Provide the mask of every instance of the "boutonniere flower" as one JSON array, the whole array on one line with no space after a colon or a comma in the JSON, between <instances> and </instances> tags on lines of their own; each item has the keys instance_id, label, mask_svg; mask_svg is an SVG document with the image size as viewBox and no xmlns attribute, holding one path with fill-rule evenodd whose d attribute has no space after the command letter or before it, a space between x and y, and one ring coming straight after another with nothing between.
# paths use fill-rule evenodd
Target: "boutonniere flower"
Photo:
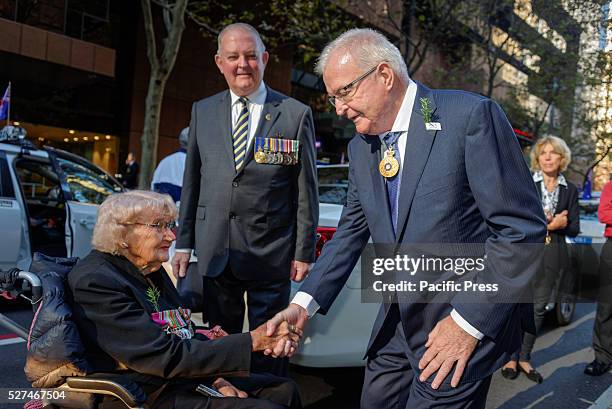
<instances>
[{"instance_id":1,"label":"boutonniere flower","mask_svg":"<svg viewBox=\"0 0 612 409\"><path fill-rule=\"evenodd\" d=\"M146 295L148 300L153 306L156 312L159 312L159 307L158 302L160 295L160 291L155 287L149 287L146 292Z\"/></svg>"},{"instance_id":2,"label":"boutonniere flower","mask_svg":"<svg viewBox=\"0 0 612 409\"><path fill-rule=\"evenodd\" d=\"M426 130L441 130L441 124L438 122L432 122L433 107L429 98L420 98L421 111L425 124Z\"/></svg>"}]
</instances>

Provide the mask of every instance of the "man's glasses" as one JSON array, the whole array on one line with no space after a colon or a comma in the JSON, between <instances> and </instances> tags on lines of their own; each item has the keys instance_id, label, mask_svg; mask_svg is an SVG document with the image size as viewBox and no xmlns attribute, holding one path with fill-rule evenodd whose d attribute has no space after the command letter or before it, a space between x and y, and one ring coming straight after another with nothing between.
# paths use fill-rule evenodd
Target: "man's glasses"
<instances>
[{"instance_id":1,"label":"man's glasses","mask_svg":"<svg viewBox=\"0 0 612 409\"><path fill-rule=\"evenodd\" d=\"M148 223L131 222L133 223L125 223L122 225L141 225L146 226L151 228L155 228L158 232L163 233L166 229L175 232L177 225L176 221L172 221L168 222Z\"/></svg>"},{"instance_id":2,"label":"man's glasses","mask_svg":"<svg viewBox=\"0 0 612 409\"><path fill-rule=\"evenodd\" d=\"M354 94L356 90L355 85L364 79L376 70L379 64L376 65L354 80L342 87L336 91L336 95L332 96L328 96L328 100L332 106L336 107L336 101L347 102Z\"/></svg>"}]
</instances>

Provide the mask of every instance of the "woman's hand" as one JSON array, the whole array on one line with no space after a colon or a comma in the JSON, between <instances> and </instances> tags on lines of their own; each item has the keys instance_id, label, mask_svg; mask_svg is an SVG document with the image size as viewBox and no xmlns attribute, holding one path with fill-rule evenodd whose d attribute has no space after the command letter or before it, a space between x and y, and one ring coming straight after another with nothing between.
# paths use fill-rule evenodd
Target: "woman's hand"
<instances>
[{"instance_id":1,"label":"woman's hand","mask_svg":"<svg viewBox=\"0 0 612 409\"><path fill-rule=\"evenodd\" d=\"M548 224L548 230L551 231L563 229L567 227L568 223L568 217L567 219L568 212L569 211L565 210L560 213L554 216L550 222Z\"/></svg>"},{"instance_id":2,"label":"woman's hand","mask_svg":"<svg viewBox=\"0 0 612 409\"><path fill-rule=\"evenodd\" d=\"M211 385L215 388L222 394L226 397L230 397L247 398L249 394L237 388L229 382L223 378L219 378Z\"/></svg>"},{"instance_id":3,"label":"woman's hand","mask_svg":"<svg viewBox=\"0 0 612 409\"><path fill-rule=\"evenodd\" d=\"M298 345L300 339L303 334L302 330L296 326L286 322L283 322L277 327L275 332L270 336L267 335L267 323L263 324L251 332L252 342L252 350L256 351L273 350L282 343L285 349L293 347L295 349Z\"/></svg>"}]
</instances>

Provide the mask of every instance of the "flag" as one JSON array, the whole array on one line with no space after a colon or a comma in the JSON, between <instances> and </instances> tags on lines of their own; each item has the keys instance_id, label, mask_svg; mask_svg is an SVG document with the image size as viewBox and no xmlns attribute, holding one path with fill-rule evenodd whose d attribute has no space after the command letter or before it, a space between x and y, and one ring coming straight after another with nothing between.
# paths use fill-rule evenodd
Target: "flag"
<instances>
[{"instance_id":1,"label":"flag","mask_svg":"<svg viewBox=\"0 0 612 409\"><path fill-rule=\"evenodd\" d=\"M9 83L1 100L0 101L0 120L4 120L8 119L10 100L11 87L10 83Z\"/></svg>"}]
</instances>

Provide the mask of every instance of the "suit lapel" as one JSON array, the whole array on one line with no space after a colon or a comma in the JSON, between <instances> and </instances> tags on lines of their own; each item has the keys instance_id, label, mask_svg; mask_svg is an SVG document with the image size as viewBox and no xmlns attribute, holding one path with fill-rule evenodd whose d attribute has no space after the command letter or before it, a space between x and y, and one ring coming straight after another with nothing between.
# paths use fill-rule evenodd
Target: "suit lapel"
<instances>
[{"instance_id":1,"label":"suit lapel","mask_svg":"<svg viewBox=\"0 0 612 409\"><path fill-rule=\"evenodd\" d=\"M396 241L402 239L409 212L417 186L427 162L437 131L428 131L425 127L425 122L421 111L420 98L428 98L433 108L432 122L440 122L440 118L436 116L436 106L432 91L417 82L418 89L411 116L406 145L400 190Z\"/></svg>"},{"instance_id":2,"label":"suit lapel","mask_svg":"<svg viewBox=\"0 0 612 409\"><path fill-rule=\"evenodd\" d=\"M216 121L219 125L219 129L216 137L221 138L220 144L224 146L227 156L225 163L229 163L235 173L234 166L233 144L232 133L231 108L231 99L229 91L226 91L219 104L217 113L218 115L218 121Z\"/></svg>"},{"instance_id":3,"label":"suit lapel","mask_svg":"<svg viewBox=\"0 0 612 409\"><path fill-rule=\"evenodd\" d=\"M373 196L375 198L381 197L386 198L385 203L387 204L384 209L375 209L382 214L382 222L384 230L386 233L386 239L382 242L389 243L393 243L395 240L393 229L387 192L384 179L379 170L379 165L381 158L380 152L381 150L381 142L378 136L373 136L359 135L359 137L363 138L370 147L369 160L368 169L369 167L370 172Z\"/></svg>"}]
</instances>

